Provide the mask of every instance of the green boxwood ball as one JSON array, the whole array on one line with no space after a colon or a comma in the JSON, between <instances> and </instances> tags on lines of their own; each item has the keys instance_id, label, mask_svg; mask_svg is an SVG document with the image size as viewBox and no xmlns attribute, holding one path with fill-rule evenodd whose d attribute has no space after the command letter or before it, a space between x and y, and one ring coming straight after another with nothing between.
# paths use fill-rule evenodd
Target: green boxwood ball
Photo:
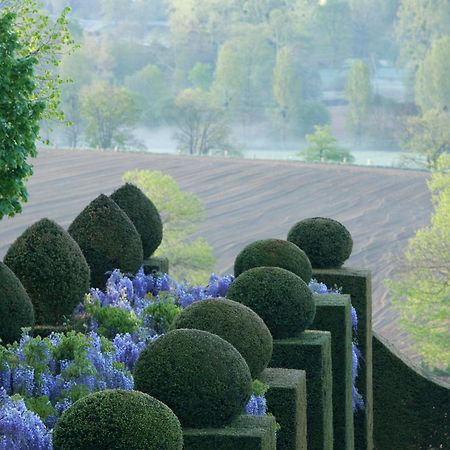
<instances>
[{"instance_id":1,"label":"green boxwood ball","mask_svg":"<svg viewBox=\"0 0 450 450\"><path fill-rule=\"evenodd\" d=\"M278 267L257 267L244 272L232 283L226 296L233 300L244 304L256 312L264 321L275 339L293 337L306 329L313 321L315 314L315 304L312 293L306 284L301 278L289 271Z\"/></svg>"},{"instance_id":2,"label":"green boxwood ball","mask_svg":"<svg viewBox=\"0 0 450 450\"><path fill-rule=\"evenodd\" d=\"M10 247L4 259L5 262L20 280L30 297L34 307L37 325L47 324L58 325L71 315L76 305L83 301L84 297L90 286L90 270L85 258L78 245L66 230L53 221L45 218L30 226Z\"/></svg>"},{"instance_id":3,"label":"green boxwood ball","mask_svg":"<svg viewBox=\"0 0 450 450\"><path fill-rule=\"evenodd\" d=\"M53 432L53 450L82 450L86 449L99 450L181 450L183 446L183 440L181 426L176 416L168 407L158 400L140 392L121 390L107 390L88 395L75 402L69 409L65 411L57 422Z\"/></svg>"},{"instance_id":4,"label":"green boxwood ball","mask_svg":"<svg viewBox=\"0 0 450 450\"><path fill-rule=\"evenodd\" d=\"M310 260L313 268L336 268L341 267L350 256L352 251L353 243L351 235L347 229L339 222L329 218L315 217L303 220L297 223L290 229L287 239L295 244L305 252Z\"/></svg>"},{"instance_id":5,"label":"green boxwood ball","mask_svg":"<svg viewBox=\"0 0 450 450\"><path fill-rule=\"evenodd\" d=\"M230 343L238 350L247 362L253 379L257 378L268 365L271 359L273 347L272 335L264 322L254 311L242 304L223 298L217 298L194 303L179 314L174 323L174 328L197 329L216 334Z\"/></svg>"},{"instance_id":6,"label":"green boxwood ball","mask_svg":"<svg viewBox=\"0 0 450 450\"><path fill-rule=\"evenodd\" d=\"M239 352L228 342L216 335L205 331L190 329L177 329L170 332L148 345L140 355L136 363L134 373L135 388L159 399L170 407L178 417L183 427L220 427L229 423L242 412L251 394L251 375L247 364Z\"/></svg>"},{"instance_id":7,"label":"green boxwood ball","mask_svg":"<svg viewBox=\"0 0 450 450\"><path fill-rule=\"evenodd\" d=\"M142 241L134 225L124 211L109 197L101 194L88 205L75 219L69 227L68 231L79 245L91 270L91 283L93 287L104 288L107 277L106 272L116 269L126 272L135 273L143 263Z\"/></svg>"},{"instance_id":8,"label":"green boxwood ball","mask_svg":"<svg viewBox=\"0 0 450 450\"><path fill-rule=\"evenodd\" d=\"M150 257L161 243L163 235L163 227L160 215L157 209L153 203L139 188L132 184L127 183L112 193L111 197L128 216L135 226L142 239L143 253L144 257Z\"/></svg>"},{"instance_id":9,"label":"green boxwood ball","mask_svg":"<svg viewBox=\"0 0 450 450\"><path fill-rule=\"evenodd\" d=\"M15 274L4 263L0 262L0 284L1 288L0 301L0 337L3 344L11 343L20 339L22 332L21 327L34 327L34 313L32 303L22 284Z\"/></svg>"},{"instance_id":10,"label":"green boxwood ball","mask_svg":"<svg viewBox=\"0 0 450 450\"><path fill-rule=\"evenodd\" d=\"M242 272L255 267L271 267L271 266L283 268L292 272L302 278L308 284L312 277L312 269L311 264L306 254L296 245L289 241L277 239L266 239L256 241L246 246L238 255L235 260L234 267L234 273L235 277L239 276Z\"/></svg>"}]
</instances>

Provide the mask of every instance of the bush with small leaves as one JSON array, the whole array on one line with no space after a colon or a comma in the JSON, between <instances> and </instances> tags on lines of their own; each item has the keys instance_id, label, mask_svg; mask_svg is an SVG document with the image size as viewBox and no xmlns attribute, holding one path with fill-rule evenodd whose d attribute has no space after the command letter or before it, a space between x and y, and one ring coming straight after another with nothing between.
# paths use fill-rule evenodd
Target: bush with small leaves
<instances>
[{"instance_id":1,"label":"bush with small leaves","mask_svg":"<svg viewBox=\"0 0 450 450\"><path fill-rule=\"evenodd\" d=\"M264 321L275 339L294 337L306 329L313 321L315 314L315 304L312 293L306 284L301 278L289 271L278 267L257 267L244 272L231 284L226 297L248 306L258 314Z\"/></svg>"},{"instance_id":2,"label":"bush with small leaves","mask_svg":"<svg viewBox=\"0 0 450 450\"><path fill-rule=\"evenodd\" d=\"M65 319L71 315L76 305L83 301L84 296L90 285L90 270L85 258L78 245L66 230L53 221L46 219L41 219L26 230L10 247L4 259L9 268L17 275L30 297L34 307L37 325L58 325L63 323Z\"/></svg>"},{"instance_id":3,"label":"bush with small leaves","mask_svg":"<svg viewBox=\"0 0 450 450\"><path fill-rule=\"evenodd\" d=\"M117 204L128 216L133 223L141 237L144 257L148 257L152 255L161 243L163 235L163 227L160 215L157 209L151 200L137 187L131 183L127 183L112 193L111 197Z\"/></svg>"},{"instance_id":4,"label":"bush with small leaves","mask_svg":"<svg viewBox=\"0 0 450 450\"><path fill-rule=\"evenodd\" d=\"M4 264L0 261L0 284L2 291L0 298L0 337L3 344L11 343L19 339L22 333L21 328L26 327L33 327L34 323L34 315L32 303L28 295L20 281L14 273Z\"/></svg>"},{"instance_id":5,"label":"bush with small leaves","mask_svg":"<svg viewBox=\"0 0 450 450\"><path fill-rule=\"evenodd\" d=\"M287 240L294 243L305 252L314 268L337 268L341 267L351 254L353 246L353 241L351 235L344 225L337 221L329 218L315 217L297 222L290 230L288 234Z\"/></svg>"},{"instance_id":6,"label":"bush with small leaves","mask_svg":"<svg viewBox=\"0 0 450 450\"><path fill-rule=\"evenodd\" d=\"M236 277L246 270L256 267L279 267L290 271L302 278L308 284L312 276L312 269L311 264L306 254L301 249L291 242L285 240L275 239L266 239L253 242L246 246L238 255L235 260L234 267L234 274Z\"/></svg>"},{"instance_id":7,"label":"bush with small leaves","mask_svg":"<svg viewBox=\"0 0 450 450\"><path fill-rule=\"evenodd\" d=\"M229 342L241 353L248 365L253 379L257 378L268 365L272 356L273 342L271 333L262 319L252 310L246 306L228 299L218 298L194 303L179 314L174 323L174 328L197 329L210 332L219 336Z\"/></svg>"},{"instance_id":8,"label":"bush with small leaves","mask_svg":"<svg viewBox=\"0 0 450 450\"><path fill-rule=\"evenodd\" d=\"M61 417L56 424L53 434L53 444L54 450L79 450L83 449L110 450L181 450L183 446L183 440L181 426L175 414L162 402L141 392L121 390L107 390L88 395L75 402Z\"/></svg>"},{"instance_id":9,"label":"bush with small leaves","mask_svg":"<svg viewBox=\"0 0 450 450\"><path fill-rule=\"evenodd\" d=\"M68 231L79 245L91 270L91 286L104 289L107 277L106 272L119 269L123 272L136 273L143 261L142 241L134 225L124 211L109 197L101 194L88 205L75 219L69 227Z\"/></svg>"},{"instance_id":10,"label":"bush with small leaves","mask_svg":"<svg viewBox=\"0 0 450 450\"><path fill-rule=\"evenodd\" d=\"M134 374L135 388L159 399L170 407L178 417L183 427L220 427L228 424L243 411L250 397L252 387L250 371L246 362L239 352L228 342L216 335L205 331L190 329L177 329L170 332L149 344L140 355L136 363Z\"/></svg>"}]
</instances>

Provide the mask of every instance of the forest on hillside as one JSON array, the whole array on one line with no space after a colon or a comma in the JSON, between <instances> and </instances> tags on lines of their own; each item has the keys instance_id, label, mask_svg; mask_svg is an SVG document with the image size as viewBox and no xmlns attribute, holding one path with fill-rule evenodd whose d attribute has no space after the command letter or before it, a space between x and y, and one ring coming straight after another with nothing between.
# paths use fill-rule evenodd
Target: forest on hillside
<instances>
[{"instance_id":1,"label":"forest on hillside","mask_svg":"<svg viewBox=\"0 0 450 450\"><path fill-rule=\"evenodd\" d=\"M61 147L146 148L157 148L173 145L182 153L205 155L215 154L236 155L246 146L268 146L280 149L305 147L305 159L351 161L350 148L402 149L420 157L415 161L433 168L439 154L449 152L450 132L450 82L448 76L450 60L450 3L445 0L202 0L45 0L42 5L51 17L56 17L68 5L71 9L69 27L80 49L63 57L59 70L63 78L72 82L62 84L62 109L70 126L60 128L50 138ZM54 128L52 122L43 126L43 135L50 136L46 129ZM351 147L346 151L341 144Z\"/></svg>"}]
</instances>

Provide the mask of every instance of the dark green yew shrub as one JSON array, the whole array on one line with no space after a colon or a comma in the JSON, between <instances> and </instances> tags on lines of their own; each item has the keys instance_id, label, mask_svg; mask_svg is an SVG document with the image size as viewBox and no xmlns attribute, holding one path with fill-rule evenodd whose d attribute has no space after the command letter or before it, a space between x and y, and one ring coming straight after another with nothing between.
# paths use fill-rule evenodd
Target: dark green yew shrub
<instances>
[{"instance_id":1,"label":"dark green yew shrub","mask_svg":"<svg viewBox=\"0 0 450 450\"><path fill-rule=\"evenodd\" d=\"M279 267L290 271L302 278L308 284L312 276L312 269L310 261L304 251L291 242L285 240L275 239L265 239L256 241L246 246L238 255L235 260L234 267L234 275L237 277L243 272L251 268L264 266L269 267Z\"/></svg>"},{"instance_id":2,"label":"dark green yew shrub","mask_svg":"<svg viewBox=\"0 0 450 450\"><path fill-rule=\"evenodd\" d=\"M134 372L135 389L142 391L159 399L170 407L178 417L183 427L199 428L213 426L223 426L229 423L242 412L251 394L251 375L247 364L239 352L228 342L216 335L205 331L189 329L177 329L170 332L151 343L143 351L137 360Z\"/></svg>"},{"instance_id":3,"label":"dark green yew shrub","mask_svg":"<svg viewBox=\"0 0 450 450\"><path fill-rule=\"evenodd\" d=\"M239 303L223 298L218 298L194 303L179 314L175 320L174 328L198 329L216 334L230 343L237 349L247 362L253 379L257 378L268 365L271 359L273 346L272 335L263 320L251 309Z\"/></svg>"},{"instance_id":4,"label":"dark green yew shrub","mask_svg":"<svg viewBox=\"0 0 450 450\"><path fill-rule=\"evenodd\" d=\"M133 223L141 237L144 257L150 257L161 243L163 235L163 225L158 210L152 202L139 188L132 184L127 183L112 193L111 197L128 216Z\"/></svg>"},{"instance_id":5,"label":"dark green yew shrub","mask_svg":"<svg viewBox=\"0 0 450 450\"><path fill-rule=\"evenodd\" d=\"M28 295L20 281L14 273L4 264L0 261L0 284L1 288L0 303L0 337L3 344L11 343L19 339L22 333L21 330L22 327L32 327L34 324L34 315L32 303Z\"/></svg>"},{"instance_id":6,"label":"dark green yew shrub","mask_svg":"<svg viewBox=\"0 0 450 450\"><path fill-rule=\"evenodd\" d=\"M77 401L64 413L58 421L53 432L53 450L82 450L86 449L99 450L181 450L183 446L183 440L181 426L175 414L165 405L158 400L140 392L120 390L106 390L85 396Z\"/></svg>"},{"instance_id":7,"label":"dark green yew shrub","mask_svg":"<svg viewBox=\"0 0 450 450\"><path fill-rule=\"evenodd\" d=\"M71 236L59 225L48 219L42 219L31 226L11 245L5 257L4 261L18 277L29 294L34 307L37 324L46 324L58 325L71 315L75 306L82 301L90 286L90 271L87 263L80 248Z\"/></svg>"},{"instance_id":8,"label":"dark green yew shrub","mask_svg":"<svg viewBox=\"0 0 450 450\"><path fill-rule=\"evenodd\" d=\"M91 285L98 288L104 288L107 277L105 273L114 269L119 269L123 272L136 273L143 261L142 241L134 225L124 211L109 197L101 194L86 207L75 219L69 227L68 231L79 245L91 270Z\"/></svg>"},{"instance_id":9,"label":"dark green yew shrub","mask_svg":"<svg viewBox=\"0 0 450 450\"><path fill-rule=\"evenodd\" d=\"M314 268L336 268L341 267L351 254L353 245L353 240L348 230L339 222L329 218L315 217L306 219L296 223L289 231L287 239L295 244L305 252Z\"/></svg>"},{"instance_id":10,"label":"dark green yew shrub","mask_svg":"<svg viewBox=\"0 0 450 450\"><path fill-rule=\"evenodd\" d=\"M244 304L256 312L264 321L275 339L294 337L306 329L313 321L315 314L315 304L311 291L302 279L288 270L276 267L257 267L243 272L231 285L226 296L233 300Z\"/></svg>"}]
</instances>

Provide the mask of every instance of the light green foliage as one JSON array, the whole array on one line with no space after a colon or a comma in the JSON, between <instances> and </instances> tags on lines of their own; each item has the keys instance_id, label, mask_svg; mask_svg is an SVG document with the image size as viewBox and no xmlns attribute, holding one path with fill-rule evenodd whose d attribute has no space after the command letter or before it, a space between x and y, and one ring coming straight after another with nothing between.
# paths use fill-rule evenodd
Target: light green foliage
<instances>
[{"instance_id":1,"label":"light green foliage","mask_svg":"<svg viewBox=\"0 0 450 450\"><path fill-rule=\"evenodd\" d=\"M164 231L162 244L158 248L155 255L161 255L169 258L171 275L179 281L185 279L194 284L203 284L207 281L214 266L215 260L211 246L202 238L191 239L192 234L196 231L198 226L204 219L204 208L200 199L195 194L183 192L175 180L170 176L157 171L137 170L127 172L122 176L123 181L133 183L147 195L155 205L159 212L163 223Z\"/></svg>"},{"instance_id":2,"label":"light green foliage","mask_svg":"<svg viewBox=\"0 0 450 450\"><path fill-rule=\"evenodd\" d=\"M396 35L400 50L399 54L400 62L410 67L415 71L422 61L430 47L433 40L448 34L450 27L450 2L447 0L402 0L398 12L398 20L396 28Z\"/></svg>"},{"instance_id":3,"label":"light green foliage","mask_svg":"<svg viewBox=\"0 0 450 450\"><path fill-rule=\"evenodd\" d=\"M363 126L366 120L371 107L373 103L373 97L374 97L372 84L370 70L366 63L360 60L358 60L353 63L348 76L345 89L346 98L349 104L348 121L350 127L354 132L357 137L361 136L363 130Z\"/></svg>"},{"instance_id":4,"label":"light green foliage","mask_svg":"<svg viewBox=\"0 0 450 450\"><path fill-rule=\"evenodd\" d=\"M306 139L310 145L305 150L299 153L299 155L304 157L305 161L309 161L313 162L320 161L324 161L350 163L354 162L354 158L349 150L342 148L337 145L337 140L331 134L331 130L330 126L315 126L315 134L307 134Z\"/></svg>"},{"instance_id":5,"label":"light green foliage","mask_svg":"<svg viewBox=\"0 0 450 450\"><path fill-rule=\"evenodd\" d=\"M213 94L219 103L230 113L247 120L271 102L272 98L271 94L272 78L275 56L274 52L259 26L247 26L242 30L242 34L226 41L219 49L212 87Z\"/></svg>"},{"instance_id":6,"label":"light green foliage","mask_svg":"<svg viewBox=\"0 0 450 450\"><path fill-rule=\"evenodd\" d=\"M168 85L167 76L163 73L159 67L153 64L149 64L125 79L125 85L135 96L139 107L142 112L142 121L147 125L157 125L161 123L165 117L171 98L170 93L170 86Z\"/></svg>"},{"instance_id":7,"label":"light green foliage","mask_svg":"<svg viewBox=\"0 0 450 450\"><path fill-rule=\"evenodd\" d=\"M424 111L431 109L450 109L450 35L433 41L431 48L427 53L425 58L420 65L417 73L415 89L416 91L416 102L420 107Z\"/></svg>"},{"instance_id":8,"label":"light green foliage","mask_svg":"<svg viewBox=\"0 0 450 450\"><path fill-rule=\"evenodd\" d=\"M158 333L163 333L168 331L171 327L177 315L181 312L182 308L176 304L176 299L169 294L165 296L160 292L159 300L154 302L149 306L145 309L144 314L147 314L152 317L154 330Z\"/></svg>"},{"instance_id":9,"label":"light green foliage","mask_svg":"<svg viewBox=\"0 0 450 450\"><path fill-rule=\"evenodd\" d=\"M0 59L1 63L0 76L0 140L1 144L0 155L0 219L6 216L12 216L21 211L21 204L27 200L28 194L24 183L32 173L32 166L28 159L36 156L36 140L39 134L39 124L41 119L61 119L62 115L58 110L60 95L59 87L63 79L52 72L59 63L60 53L73 46L67 27L66 17L68 10L64 10L53 25L47 16L39 13L35 0L11 0L2 3L0 11Z\"/></svg>"},{"instance_id":10,"label":"light green foliage","mask_svg":"<svg viewBox=\"0 0 450 450\"><path fill-rule=\"evenodd\" d=\"M203 63L197 62L192 68L189 73L188 77L194 88L203 90L204 91L208 91L212 83L213 77L213 70L211 65Z\"/></svg>"},{"instance_id":11,"label":"light green foliage","mask_svg":"<svg viewBox=\"0 0 450 450\"><path fill-rule=\"evenodd\" d=\"M105 81L98 81L89 86L84 87L80 93L81 105L81 112L86 124L86 138L92 146L99 146L105 150L114 146L126 146L132 139L130 131L137 123L139 119L140 113L134 97L127 89L114 86Z\"/></svg>"},{"instance_id":12,"label":"light green foliage","mask_svg":"<svg viewBox=\"0 0 450 450\"><path fill-rule=\"evenodd\" d=\"M436 169L428 185L432 195L434 207L430 226L419 229L414 237L409 240L405 253L404 267L396 279L388 283L395 305L401 316L401 324L414 340L418 351L422 356L425 363L432 367L443 369L450 373L450 268L450 154L440 156Z\"/></svg>"},{"instance_id":13,"label":"light green foliage","mask_svg":"<svg viewBox=\"0 0 450 450\"><path fill-rule=\"evenodd\" d=\"M412 162L421 167L425 167L429 169L436 169L438 160L440 155L450 153L450 112L442 110L431 109L418 116L406 117L404 131L400 141L401 146L406 153L402 156L406 162Z\"/></svg>"},{"instance_id":14,"label":"light green foliage","mask_svg":"<svg viewBox=\"0 0 450 450\"><path fill-rule=\"evenodd\" d=\"M287 129L298 124L298 119L302 101L303 100L302 83L300 75L297 70L292 49L288 47L281 47L277 53L273 76L273 95L276 105L276 115L281 127L283 138L285 137Z\"/></svg>"},{"instance_id":15,"label":"light green foliage","mask_svg":"<svg viewBox=\"0 0 450 450\"><path fill-rule=\"evenodd\" d=\"M231 147L228 141L229 132L228 123L224 110L217 105L210 93L197 89L186 89L179 94L175 101L174 122L177 128L175 135L178 144L178 148L181 152L193 155L208 155Z\"/></svg>"}]
</instances>

